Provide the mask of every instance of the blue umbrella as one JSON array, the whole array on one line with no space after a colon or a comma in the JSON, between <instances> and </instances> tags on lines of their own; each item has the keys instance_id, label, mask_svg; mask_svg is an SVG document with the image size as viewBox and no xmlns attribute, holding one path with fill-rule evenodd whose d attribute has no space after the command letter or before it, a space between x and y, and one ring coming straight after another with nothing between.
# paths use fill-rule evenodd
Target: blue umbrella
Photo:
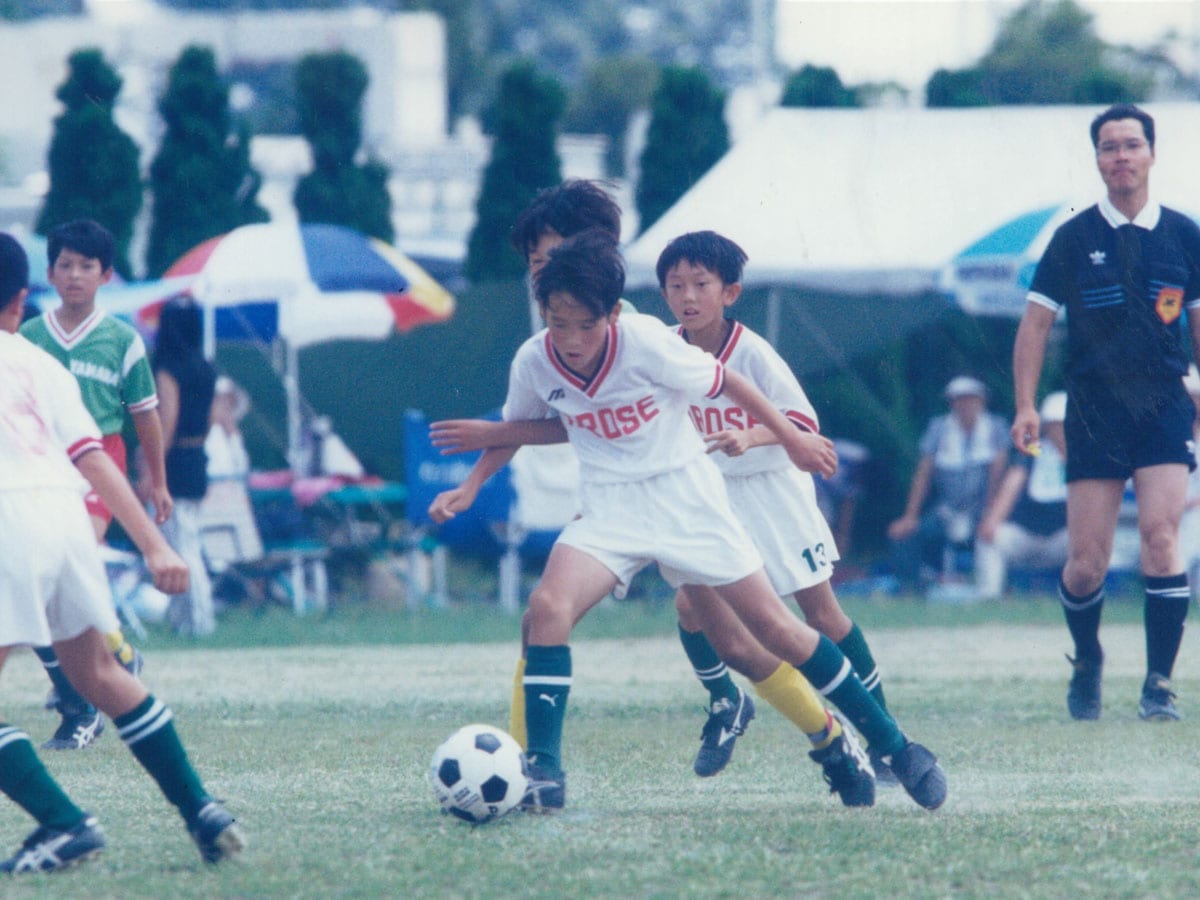
<instances>
[{"instance_id":1,"label":"blue umbrella","mask_svg":"<svg viewBox=\"0 0 1200 900\"><path fill-rule=\"evenodd\" d=\"M1037 264L1056 228L1080 209L1070 204L1063 203L1027 212L1005 222L987 233L955 255L940 273L940 286L952 295L963 309L974 314L1018 317L1023 313L1027 294Z\"/></svg>"}]
</instances>

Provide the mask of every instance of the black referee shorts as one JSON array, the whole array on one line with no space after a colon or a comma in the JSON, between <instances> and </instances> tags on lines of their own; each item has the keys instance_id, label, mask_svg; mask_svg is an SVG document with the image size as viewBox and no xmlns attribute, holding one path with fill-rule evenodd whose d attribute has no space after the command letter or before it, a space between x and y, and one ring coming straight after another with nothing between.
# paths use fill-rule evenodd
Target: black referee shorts
<instances>
[{"instance_id":1,"label":"black referee shorts","mask_svg":"<svg viewBox=\"0 0 1200 900\"><path fill-rule=\"evenodd\" d=\"M1071 391L1064 425L1067 447L1066 476L1067 482L1084 479L1111 479L1124 480L1132 476L1134 470L1162 464L1177 463L1186 465L1191 471L1196 465L1192 431L1197 409L1180 383L1177 390L1169 390L1153 398L1143 397L1136 406L1094 393Z\"/></svg>"}]
</instances>

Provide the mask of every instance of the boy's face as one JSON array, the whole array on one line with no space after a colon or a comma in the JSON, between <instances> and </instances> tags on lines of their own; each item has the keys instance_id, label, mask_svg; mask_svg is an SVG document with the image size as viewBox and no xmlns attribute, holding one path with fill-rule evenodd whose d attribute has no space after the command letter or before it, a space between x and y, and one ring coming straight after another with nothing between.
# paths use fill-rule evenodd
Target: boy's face
<instances>
[{"instance_id":1,"label":"boy's face","mask_svg":"<svg viewBox=\"0 0 1200 900\"><path fill-rule=\"evenodd\" d=\"M60 253L48 270L48 279L58 293L64 305L68 307L85 307L93 303L97 290L111 279L112 268L104 269L98 259L84 256L78 252L64 248Z\"/></svg>"},{"instance_id":2,"label":"boy's face","mask_svg":"<svg viewBox=\"0 0 1200 900\"><path fill-rule=\"evenodd\" d=\"M527 258L528 271L531 276L536 276L548 261L550 252L564 242L565 238L552 230L546 230L540 237L537 243L529 252Z\"/></svg>"},{"instance_id":3,"label":"boy's face","mask_svg":"<svg viewBox=\"0 0 1200 900\"><path fill-rule=\"evenodd\" d=\"M593 375L599 365L605 346L608 325L616 320L619 313L619 305L608 316L597 318L594 313L578 302L571 294L564 292L551 293L542 311L548 330L551 343L564 362L574 371L586 377Z\"/></svg>"},{"instance_id":4,"label":"boy's face","mask_svg":"<svg viewBox=\"0 0 1200 900\"><path fill-rule=\"evenodd\" d=\"M669 307L678 320L690 333L699 332L723 324L724 310L735 302L740 293L740 284L726 285L719 276L705 267L683 259L667 272L664 282L663 294Z\"/></svg>"}]
</instances>

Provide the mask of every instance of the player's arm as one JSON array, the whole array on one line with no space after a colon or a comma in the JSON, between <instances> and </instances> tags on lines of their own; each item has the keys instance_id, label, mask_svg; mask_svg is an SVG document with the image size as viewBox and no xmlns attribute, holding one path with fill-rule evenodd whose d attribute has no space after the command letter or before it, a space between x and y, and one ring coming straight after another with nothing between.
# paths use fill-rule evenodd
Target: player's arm
<instances>
[{"instance_id":1,"label":"player's arm","mask_svg":"<svg viewBox=\"0 0 1200 900\"><path fill-rule=\"evenodd\" d=\"M433 446L440 448L442 456L497 447L519 447L525 445L536 445L561 443L567 440L565 428L556 416L546 419L511 421L494 421L478 419L453 419L434 422L430 427L430 438Z\"/></svg>"},{"instance_id":2,"label":"player's arm","mask_svg":"<svg viewBox=\"0 0 1200 900\"><path fill-rule=\"evenodd\" d=\"M921 457L913 476L905 508L900 518L890 524L887 531L889 537L894 540L901 540L912 534L918 527L920 514L930 490L934 465L933 457L926 454Z\"/></svg>"},{"instance_id":3,"label":"player's arm","mask_svg":"<svg viewBox=\"0 0 1200 900\"><path fill-rule=\"evenodd\" d=\"M159 524L165 523L170 517L173 507L173 502L167 487L165 464L165 448L162 425L157 409L150 409L133 413L132 417L135 429L146 461L147 471L151 485L151 494L150 499L155 509L155 521Z\"/></svg>"},{"instance_id":4,"label":"player's arm","mask_svg":"<svg viewBox=\"0 0 1200 900\"><path fill-rule=\"evenodd\" d=\"M188 569L183 561L169 545L142 508L128 481L106 453L98 448L83 454L75 460L76 466L112 511L131 539L142 553L157 588L165 593L172 594L185 593L188 587Z\"/></svg>"},{"instance_id":5,"label":"player's arm","mask_svg":"<svg viewBox=\"0 0 1200 900\"><path fill-rule=\"evenodd\" d=\"M1013 372L1016 409L1009 436L1017 450L1028 453L1034 452L1040 430L1040 422L1036 402L1037 389L1043 366L1047 342L1056 316L1056 312L1038 303L1028 302L1018 328L1013 351Z\"/></svg>"},{"instance_id":6,"label":"player's arm","mask_svg":"<svg viewBox=\"0 0 1200 900\"><path fill-rule=\"evenodd\" d=\"M479 491L489 478L510 462L519 447L496 447L487 449L474 465L464 482L456 488L439 493L430 505L428 511L430 518L440 524L452 519L457 513L468 510L473 504Z\"/></svg>"},{"instance_id":7,"label":"player's arm","mask_svg":"<svg viewBox=\"0 0 1200 900\"><path fill-rule=\"evenodd\" d=\"M802 470L829 476L837 471L837 456L831 440L809 432L801 431L760 392L751 381L738 373L725 369L724 392L750 414L772 432L775 437L784 447L793 463Z\"/></svg>"}]
</instances>

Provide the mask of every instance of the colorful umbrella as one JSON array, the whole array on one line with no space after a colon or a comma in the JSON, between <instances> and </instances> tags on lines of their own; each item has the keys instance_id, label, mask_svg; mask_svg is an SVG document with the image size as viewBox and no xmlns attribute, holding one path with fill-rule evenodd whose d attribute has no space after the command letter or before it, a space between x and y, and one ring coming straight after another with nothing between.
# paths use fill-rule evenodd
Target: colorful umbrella
<instances>
[{"instance_id":1,"label":"colorful umbrella","mask_svg":"<svg viewBox=\"0 0 1200 900\"><path fill-rule=\"evenodd\" d=\"M200 304L214 313L209 317L208 340L249 338L270 343L276 336L284 338L292 350L338 338L374 340L427 323L445 321L453 314L454 297L407 256L381 241L341 226L279 222L244 226L196 246L168 269L166 276L194 276L191 293Z\"/></svg>"}]
</instances>

